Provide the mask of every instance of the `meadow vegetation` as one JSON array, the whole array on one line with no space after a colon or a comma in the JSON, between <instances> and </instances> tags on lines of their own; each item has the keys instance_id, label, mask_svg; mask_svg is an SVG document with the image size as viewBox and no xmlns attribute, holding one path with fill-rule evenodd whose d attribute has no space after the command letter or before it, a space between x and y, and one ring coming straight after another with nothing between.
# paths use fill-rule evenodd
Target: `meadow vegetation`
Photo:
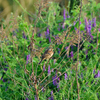
<instances>
[{"instance_id":1,"label":"meadow vegetation","mask_svg":"<svg viewBox=\"0 0 100 100\"><path fill-rule=\"evenodd\" d=\"M82 0L79 6L75 6L74 9L69 12L69 9L64 8L62 16L61 12L62 8L60 7L58 3L51 2L48 9L42 7L38 9L33 17L31 24L25 21L25 15L18 16L14 16L12 12L8 25L3 19L0 31L0 100L100 100L100 21L100 3L96 4L96 2L92 2L82 6ZM41 56L48 47L52 47L54 50L54 54L52 58L48 60L44 60L41 64L38 64L41 59Z\"/></svg>"}]
</instances>

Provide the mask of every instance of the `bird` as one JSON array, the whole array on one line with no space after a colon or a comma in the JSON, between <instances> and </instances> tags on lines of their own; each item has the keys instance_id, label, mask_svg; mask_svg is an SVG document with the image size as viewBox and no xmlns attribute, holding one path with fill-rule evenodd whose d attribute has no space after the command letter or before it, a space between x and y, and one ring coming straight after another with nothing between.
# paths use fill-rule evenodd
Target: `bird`
<instances>
[{"instance_id":1,"label":"bird","mask_svg":"<svg viewBox=\"0 0 100 100\"><path fill-rule=\"evenodd\" d=\"M53 55L54 54L53 47L52 49L51 47L47 49L44 53L41 58L41 62L40 60L39 65L43 60L47 59L46 60L50 59Z\"/></svg>"}]
</instances>

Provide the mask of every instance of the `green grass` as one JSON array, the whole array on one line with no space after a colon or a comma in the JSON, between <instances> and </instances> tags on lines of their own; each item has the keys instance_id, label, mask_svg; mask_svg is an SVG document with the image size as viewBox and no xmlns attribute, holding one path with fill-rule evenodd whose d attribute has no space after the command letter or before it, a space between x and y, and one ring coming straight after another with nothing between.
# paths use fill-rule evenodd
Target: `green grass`
<instances>
[{"instance_id":1,"label":"green grass","mask_svg":"<svg viewBox=\"0 0 100 100\"><path fill-rule=\"evenodd\" d=\"M85 100L99 100L100 98L100 41L100 32L99 17L100 13L99 12L100 6L94 2L90 4L82 6L81 12L79 8L72 10L73 14L68 16L66 8L66 12L65 10L66 16L66 20L64 20L64 15L60 15L60 11L61 9L58 4L54 3L51 4L48 10L44 9L39 16L35 17L31 23L32 24L28 24L24 19L25 16L21 16L14 18L14 15L12 15L9 21L9 25L2 23L1 29L0 40L0 100L36 100L37 97L41 100L78 100L76 99ZM51 46L52 46L54 50L54 54L52 58L48 61L43 61L40 65L38 64L41 58L41 54L43 54L46 49ZM35 45L33 47L31 46L29 47L30 43ZM48 73L49 70L49 75Z\"/></svg>"}]
</instances>

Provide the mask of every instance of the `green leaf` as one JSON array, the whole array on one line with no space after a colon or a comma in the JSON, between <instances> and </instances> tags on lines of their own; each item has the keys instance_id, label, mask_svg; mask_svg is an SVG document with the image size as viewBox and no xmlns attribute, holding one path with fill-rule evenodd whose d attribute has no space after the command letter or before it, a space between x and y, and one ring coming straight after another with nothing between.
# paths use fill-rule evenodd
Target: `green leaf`
<instances>
[{"instance_id":1,"label":"green leaf","mask_svg":"<svg viewBox=\"0 0 100 100\"><path fill-rule=\"evenodd\" d=\"M37 58L33 58L33 60L32 61L36 63L39 61Z\"/></svg>"},{"instance_id":2,"label":"green leaf","mask_svg":"<svg viewBox=\"0 0 100 100\"><path fill-rule=\"evenodd\" d=\"M98 10L100 8L100 4L99 2L96 6Z\"/></svg>"},{"instance_id":3,"label":"green leaf","mask_svg":"<svg viewBox=\"0 0 100 100\"><path fill-rule=\"evenodd\" d=\"M2 98L0 98L0 100L2 100Z\"/></svg>"},{"instance_id":4,"label":"green leaf","mask_svg":"<svg viewBox=\"0 0 100 100\"><path fill-rule=\"evenodd\" d=\"M84 30L85 26L86 25L82 24L80 26L80 30Z\"/></svg>"}]
</instances>

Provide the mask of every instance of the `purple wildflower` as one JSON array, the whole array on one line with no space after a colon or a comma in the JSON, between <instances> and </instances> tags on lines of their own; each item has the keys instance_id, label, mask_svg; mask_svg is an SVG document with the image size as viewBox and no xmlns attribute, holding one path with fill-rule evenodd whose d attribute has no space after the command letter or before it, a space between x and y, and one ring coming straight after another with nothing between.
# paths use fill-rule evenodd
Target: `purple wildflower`
<instances>
[{"instance_id":1,"label":"purple wildflower","mask_svg":"<svg viewBox=\"0 0 100 100\"><path fill-rule=\"evenodd\" d=\"M24 99L27 100L28 100L28 98Z\"/></svg>"},{"instance_id":2,"label":"purple wildflower","mask_svg":"<svg viewBox=\"0 0 100 100\"><path fill-rule=\"evenodd\" d=\"M27 56L27 61L26 63L27 65L30 58L30 54L28 55Z\"/></svg>"},{"instance_id":3,"label":"purple wildflower","mask_svg":"<svg viewBox=\"0 0 100 100\"><path fill-rule=\"evenodd\" d=\"M50 32L49 33L49 29L48 27L46 32L48 36Z\"/></svg>"},{"instance_id":4,"label":"purple wildflower","mask_svg":"<svg viewBox=\"0 0 100 100\"><path fill-rule=\"evenodd\" d=\"M51 71L50 68L50 64L48 67L48 73L50 76Z\"/></svg>"},{"instance_id":5,"label":"purple wildflower","mask_svg":"<svg viewBox=\"0 0 100 100\"><path fill-rule=\"evenodd\" d=\"M95 68L93 71L93 75L95 72Z\"/></svg>"},{"instance_id":6,"label":"purple wildflower","mask_svg":"<svg viewBox=\"0 0 100 100\"><path fill-rule=\"evenodd\" d=\"M76 26L74 29L77 31L77 30Z\"/></svg>"},{"instance_id":7,"label":"purple wildflower","mask_svg":"<svg viewBox=\"0 0 100 100\"><path fill-rule=\"evenodd\" d=\"M67 73L65 73L65 80L66 80L68 76L67 77Z\"/></svg>"},{"instance_id":8,"label":"purple wildflower","mask_svg":"<svg viewBox=\"0 0 100 100\"><path fill-rule=\"evenodd\" d=\"M91 25L91 20L89 18L89 26L88 24L89 35L93 41L93 37L91 33L92 26Z\"/></svg>"},{"instance_id":9,"label":"purple wildflower","mask_svg":"<svg viewBox=\"0 0 100 100\"><path fill-rule=\"evenodd\" d=\"M57 34L55 37L55 39L57 43L57 44L61 44L62 43L61 40Z\"/></svg>"},{"instance_id":10,"label":"purple wildflower","mask_svg":"<svg viewBox=\"0 0 100 100\"><path fill-rule=\"evenodd\" d=\"M87 81L86 86L88 83Z\"/></svg>"},{"instance_id":11,"label":"purple wildflower","mask_svg":"<svg viewBox=\"0 0 100 100\"><path fill-rule=\"evenodd\" d=\"M60 31L61 24L59 23L58 31Z\"/></svg>"},{"instance_id":12,"label":"purple wildflower","mask_svg":"<svg viewBox=\"0 0 100 100\"><path fill-rule=\"evenodd\" d=\"M47 28L47 32L46 30L45 34L47 40L50 36L49 28Z\"/></svg>"},{"instance_id":13,"label":"purple wildflower","mask_svg":"<svg viewBox=\"0 0 100 100\"><path fill-rule=\"evenodd\" d=\"M74 48L72 45L71 47L72 51Z\"/></svg>"},{"instance_id":14,"label":"purple wildflower","mask_svg":"<svg viewBox=\"0 0 100 100\"><path fill-rule=\"evenodd\" d=\"M6 82L4 78L3 81L4 82Z\"/></svg>"},{"instance_id":15,"label":"purple wildflower","mask_svg":"<svg viewBox=\"0 0 100 100\"><path fill-rule=\"evenodd\" d=\"M92 23L92 27L96 27L96 17L92 19L93 25Z\"/></svg>"},{"instance_id":16,"label":"purple wildflower","mask_svg":"<svg viewBox=\"0 0 100 100\"><path fill-rule=\"evenodd\" d=\"M74 27L76 23L77 22L74 22Z\"/></svg>"},{"instance_id":17,"label":"purple wildflower","mask_svg":"<svg viewBox=\"0 0 100 100\"><path fill-rule=\"evenodd\" d=\"M51 39L49 35L49 44L51 41Z\"/></svg>"},{"instance_id":18,"label":"purple wildflower","mask_svg":"<svg viewBox=\"0 0 100 100\"><path fill-rule=\"evenodd\" d=\"M45 65L44 63L43 70L43 71L47 70L45 69Z\"/></svg>"},{"instance_id":19,"label":"purple wildflower","mask_svg":"<svg viewBox=\"0 0 100 100\"><path fill-rule=\"evenodd\" d=\"M27 39L27 38L24 32L23 33L23 38L26 39Z\"/></svg>"},{"instance_id":20,"label":"purple wildflower","mask_svg":"<svg viewBox=\"0 0 100 100\"><path fill-rule=\"evenodd\" d=\"M35 100L37 100L36 94L35 96Z\"/></svg>"},{"instance_id":21,"label":"purple wildflower","mask_svg":"<svg viewBox=\"0 0 100 100\"><path fill-rule=\"evenodd\" d=\"M8 85L7 88L4 90L7 91L8 89Z\"/></svg>"},{"instance_id":22,"label":"purple wildflower","mask_svg":"<svg viewBox=\"0 0 100 100\"><path fill-rule=\"evenodd\" d=\"M58 82L60 81L60 77L57 78Z\"/></svg>"},{"instance_id":23,"label":"purple wildflower","mask_svg":"<svg viewBox=\"0 0 100 100\"><path fill-rule=\"evenodd\" d=\"M51 95L53 95L53 91L51 91Z\"/></svg>"},{"instance_id":24,"label":"purple wildflower","mask_svg":"<svg viewBox=\"0 0 100 100\"><path fill-rule=\"evenodd\" d=\"M71 54L71 58L73 58L74 54L73 56L73 51L71 51L70 54Z\"/></svg>"},{"instance_id":25,"label":"purple wildflower","mask_svg":"<svg viewBox=\"0 0 100 100\"><path fill-rule=\"evenodd\" d=\"M91 25L91 21L90 18L88 23L87 18L85 18L85 29L87 33L91 38L92 40L93 38L93 37L91 33L91 29L92 29Z\"/></svg>"},{"instance_id":26,"label":"purple wildflower","mask_svg":"<svg viewBox=\"0 0 100 100\"><path fill-rule=\"evenodd\" d=\"M66 20L66 10L64 8L63 15L64 20Z\"/></svg>"},{"instance_id":27,"label":"purple wildflower","mask_svg":"<svg viewBox=\"0 0 100 100\"><path fill-rule=\"evenodd\" d=\"M51 95L50 100L54 100L53 93L53 91L51 91Z\"/></svg>"},{"instance_id":28,"label":"purple wildflower","mask_svg":"<svg viewBox=\"0 0 100 100\"><path fill-rule=\"evenodd\" d=\"M63 23L62 27L64 30L65 27L65 23Z\"/></svg>"},{"instance_id":29,"label":"purple wildflower","mask_svg":"<svg viewBox=\"0 0 100 100\"><path fill-rule=\"evenodd\" d=\"M93 41L93 37L91 33L90 36Z\"/></svg>"},{"instance_id":30,"label":"purple wildflower","mask_svg":"<svg viewBox=\"0 0 100 100\"><path fill-rule=\"evenodd\" d=\"M67 52L68 47L69 46L65 47L65 48Z\"/></svg>"},{"instance_id":31,"label":"purple wildflower","mask_svg":"<svg viewBox=\"0 0 100 100\"><path fill-rule=\"evenodd\" d=\"M60 28L58 26L58 31L60 31Z\"/></svg>"},{"instance_id":32,"label":"purple wildflower","mask_svg":"<svg viewBox=\"0 0 100 100\"><path fill-rule=\"evenodd\" d=\"M54 65L56 63L56 59L54 59Z\"/></svg>"},{"instance_id":33,"label":"purple wildflower","mask_svg":"<svg viewBox=\"0 0 100 100\"><path fill-rule=\"evenodd\" d=\"M38 33L38 37L41 37L42 36L41 33Z\"/></svg>"},{"instance_id":34,"label":"purple wildflower","mask_svg":"<svg viewBox=\"0 0 100 100\"><path fill-rule=\"evenodd\" d=\"M57 88L59 88L59 84L57 84Z\"/></svg>"},{"instance_id":35,"label":"purple wildflower","mask_svg":"<svg viewBox=\"0 0 100 100\"><path fill-rule=\"evenodd\" d=\"M56 86L57 84L57 73L53 78L53 85Z\"/></svg>"},{"instance_id":36,"label":"purple wildflower","mask_svg":"<svg viewBox=\"0 0 100 100\"><path fill-rule=\"evenodd\" d=\"M5 71L9 70L7 69L9 68L4 68Z\"/></svg>"},{"instance_id":37,"label":"purple wildflower","mask_svg":"<svg viewBox=\"0 0 100 100\"><path fill-rule=\"evenodd\" d=\"M98 69L98 73L93 77L96 78L100 77L100 71Z\"/></svg>"},{"instance_id":38,"label":"purple wildflower","mask_svg":"<svg viewBox=\"0 0 100 100\"><path fill-rule=\"evenodd\" d=\"M13 31L13 36L16 36L17 35L15 31Z\"/></svg>"},{"instance_id":39,"label":"purple wildflower","mask_svg":"<svg viewBox=\"0 0 100 100\"><path fill-rule=\"evenodd\" d=\"M39 41L39 43L40 45L42 41Z\"/></svg>"},{"instance_id":40,"label":"purple wildflower","mask_svg":"<svg viewBox=\"0 0 100 100\"><path fill-rule=\"evenodd\" d=\"M59 84L57 84L57 87L59 93L60 87L59 89Z\"/></svg>"},{"instance_id":41,"label":"purple wildflower","mask_svg":"<svg viewBox=\"0 0 100 100\"><path fill-rule=\"evenodd\" d=\"M57 35L56 34L55 39L59 39L59 36Z\"/></svg>"},{"instance_id":42,"label":"purple wildflower","mask_svg":"<svg viewBox=\"0 0 100 100\"><path fill-rule=\"evenodd\" d=\"M86 17L85 20L85 29L87 33L89 33L88 26L88 22Z\"/></svg>"},{"instance_id":43,"label":"purple wildflower","mask_svg":"<svg viewBox=\"0 0 100 100\"><path fill-rule=\"evenodd\" d=\"M100 33L100 28L98 30Z\"/></svg>"},{"instance_id":44,"label":"purple wildflower","mask_svg":"<svg viewBox=\"0 0 100 100\"><path fill-rule=\"evenodd\" d=\"M81 24L81 21L78 23Z\"/></svg>"},{"instance_id":45,"label":"purple wildflower","mask_svg":"<svg viewBox=\"0 0 100 100\"><path fill-rule=\"evenodd\" d=\"M49 44L51 41L49 29L48 27L47 30L45 33L46 39L49 39Z\"/></svg>"},{"instance_id":46,"label":"purple wildflower","mask_svg":"<svg viewBox=\"0 0 100 100\"><path fill-rule=\"evenodd\" d=\"M42 87L42 92L44 92L44 87Z\"/></svg>"},{"instance_id":47,"label":"purple wildflower","mask_svg":"<svg viewBox=\"0 0 100 100\"><path fill-rule=\"evenodd\" d=\"M54 69L52 69L51 72L54 72Z\"/></svg>"},{"instance_id":48,"label":"purple wildflower","mask_svg":"<svg viewBox=\"0 0 100 100\"><path fill-rule=\"evenodd\" d=\"M60 55L60 48L58 48L58 52Z\"/></svg>"},{"instance_id":49,"label":"purple wildflower","mask_svg":"<svg viewBox=\"0 0 100 100\"><path fill-rule=\"evenodd\" d=\"M91 28L92 30L91 24L91 20L89 18L88 30L89 28L89 33L91 33Z\"/></svg>"}]
</instances>

